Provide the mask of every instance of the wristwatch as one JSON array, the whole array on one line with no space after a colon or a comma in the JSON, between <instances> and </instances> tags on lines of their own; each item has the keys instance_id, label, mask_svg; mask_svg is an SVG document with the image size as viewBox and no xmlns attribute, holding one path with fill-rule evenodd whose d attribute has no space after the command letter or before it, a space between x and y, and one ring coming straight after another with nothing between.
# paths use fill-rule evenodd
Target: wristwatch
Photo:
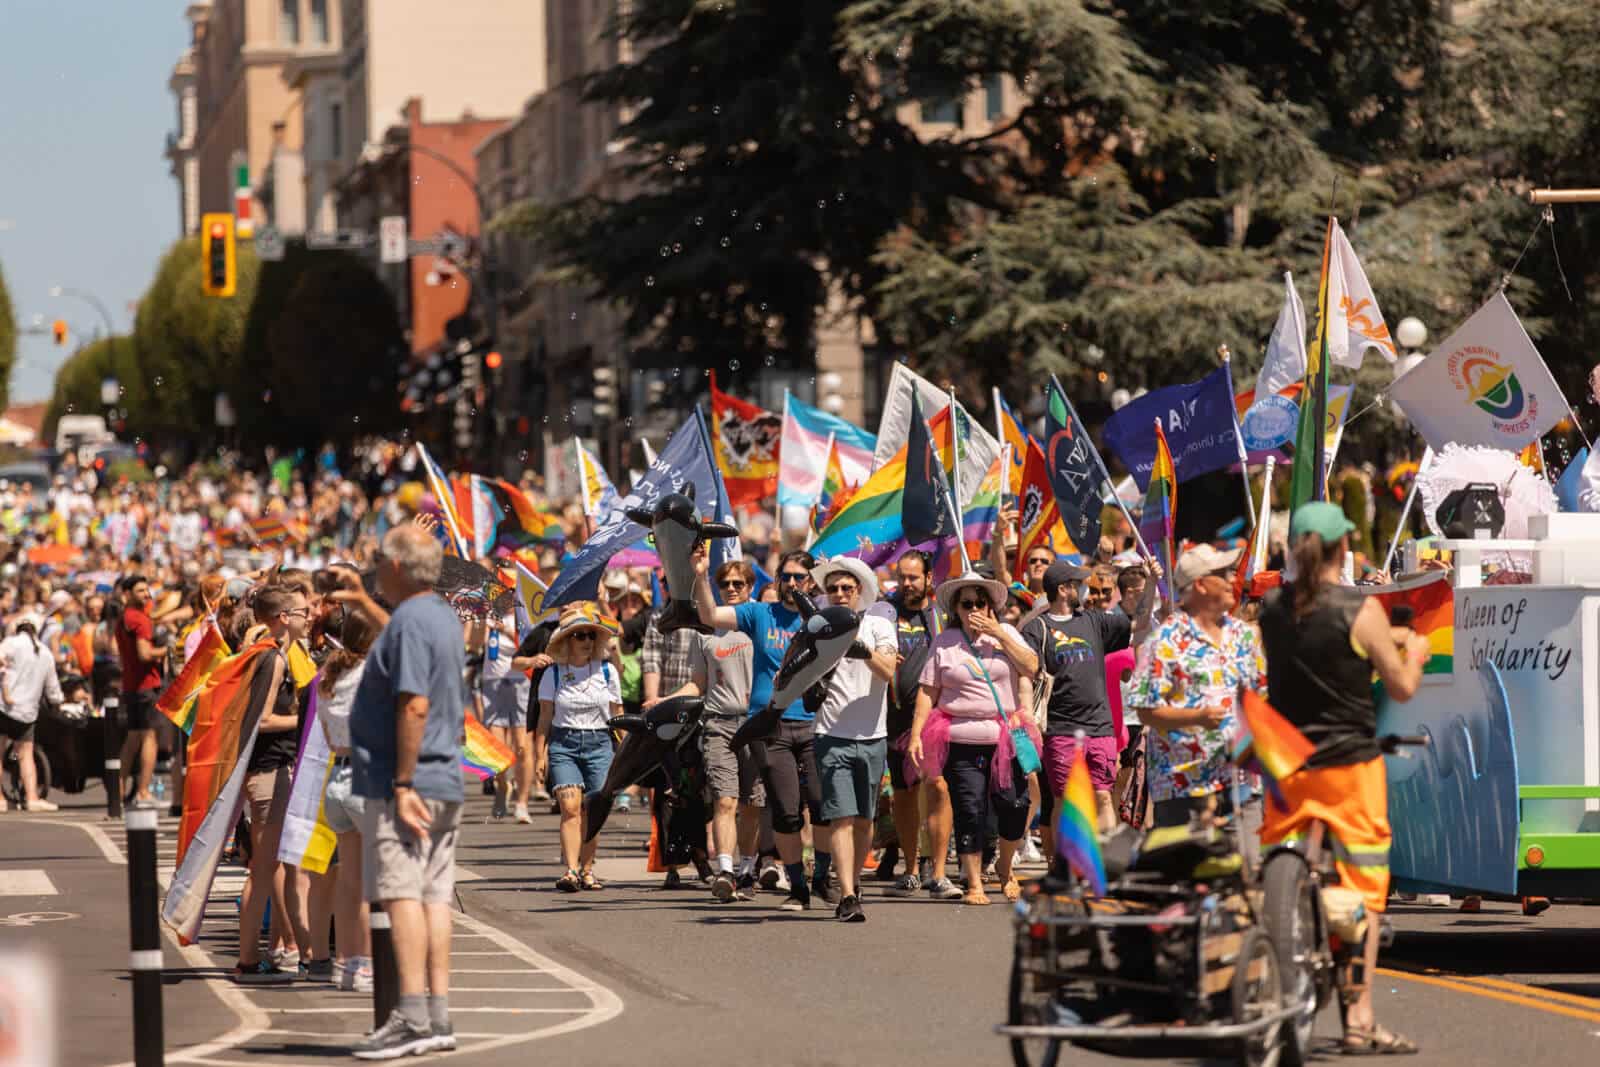
<instances>
[{"instance_id":1,"label":"wristwatch","mask_svg":"<svg viewBox=\"0 0 1600 1067\"><path fill-rule=\"evenodd\" d=\"M409 780L401 781L396 780L392 784L393 791L406 790L410 790L414 791L414 787L413 782Z\"/></svg>"}]
</instances>

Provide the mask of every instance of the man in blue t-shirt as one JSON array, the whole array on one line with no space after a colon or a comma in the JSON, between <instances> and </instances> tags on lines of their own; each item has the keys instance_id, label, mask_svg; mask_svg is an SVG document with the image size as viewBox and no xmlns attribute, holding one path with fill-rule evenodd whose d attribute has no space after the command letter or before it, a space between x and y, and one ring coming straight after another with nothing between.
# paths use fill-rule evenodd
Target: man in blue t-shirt
<instances>
[{"instance_id":1,"label":"man in blue t-shirt","mask_svg":"<svg viewBox=\"0 0 1600 1067\"><path fill-rule=\"evenodd\" d=\"M837 904L837 895L830 884L831 853L817 846L811 886L808 890L802 860L803 805L810 812L815 844L826 843L827 836L814 831L827 824L821 817L821 789L814 756L814 715L799 698L784 710L775 735L750 747L762 774L779 855L787 872L791 891L780 907L788 911L806 910L813 894L830 904ZM771 700L773 679L802 620L795 601L796 593L816 594L810 574L816 564L811 554L801 549L781 555L776 578L780 599L778 603L749 602L733 607L717 604L707 579L708 560L703 547L696 552L694 597L701 622L720 630L739 630L751 638L754 649L749 715L762 711Z\"/></svg>"}]
</instances>

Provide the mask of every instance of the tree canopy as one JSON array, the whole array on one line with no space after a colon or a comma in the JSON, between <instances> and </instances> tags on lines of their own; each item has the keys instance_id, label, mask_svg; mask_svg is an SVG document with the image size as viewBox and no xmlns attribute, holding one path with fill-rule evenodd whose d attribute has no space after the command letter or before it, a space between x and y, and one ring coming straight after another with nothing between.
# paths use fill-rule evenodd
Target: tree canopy
<instances>
[{"instance_id":1,"label":"tree canopy","mask_svg":"<svg viewBox=\"0 0 1600 1067\"><path fill-rule=\"evenodd\" d=\"M17 340L17 330L13 307L5 281L3 270L0 270L0 411L8 405L11 373L15 363Z\"/></svg>"}]
</instances>

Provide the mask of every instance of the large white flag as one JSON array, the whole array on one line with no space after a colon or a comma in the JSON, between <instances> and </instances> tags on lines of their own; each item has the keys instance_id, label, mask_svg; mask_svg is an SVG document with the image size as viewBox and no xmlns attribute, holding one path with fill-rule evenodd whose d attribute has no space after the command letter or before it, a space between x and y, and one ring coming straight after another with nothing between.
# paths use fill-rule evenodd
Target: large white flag
<instances>
[{"instance_id":1,"label":"large white flag","mask_svg":"<svg viewBox=\"0 0 1600 1067\"><path fill-rule=\"evenodd\" d=\"M1328 350L1333 364L1350 369L1359 369L1368 348L1376 348L1391 364L1397 359L1397 352L1363 268L1342 228L1335 220L1328 264Z\"/></svg>"},{"instance_id":2,"label":"large white flag","mask_svg":"<svg viewBox=\"0 0 1600 1067\"><path fill-rule=\"evenodd\" d=\"M1263 365L1254 387L1257 404L1263 397L1277 394L1291 386L1302 382L1305 377L1307 365L1306 334L1306 318L1304 309L1293 282L1292 273L1285 271L1284 276L1284 297L1280 312L1269 340Z\"/></svg>"},{"instance_id":3,"label":"large white flag","mask_svg":"<svg viewBox=\"0 0 1600 1067\"><path fill-rule=\"evenodd\" d=\"M1517 450L1536 440L1568 414L1570 406L1502 291L1495 294L1418 366L1394 382L1388 396L1400 405L1426 442L1437 451L1449 443Z\"/></svg>"},{"instance_id":4,"label":"large white flag","mask_svg":"<svg viewBox=\"0 0 1600 1067\"><path fill-rule=\"evenodd\" d=\"M897 361L893 367L880 420L873 463L874 470L884 465L907 442L911 423L912 396L917 394L925 417L930 417L951 404L950 395ZM973 499L990 467L1001 451L999 441L969 414L961 403L955 402L956 428L960 436L957 478L958 506L963 507Z\"/></svg>"}]
</instances>

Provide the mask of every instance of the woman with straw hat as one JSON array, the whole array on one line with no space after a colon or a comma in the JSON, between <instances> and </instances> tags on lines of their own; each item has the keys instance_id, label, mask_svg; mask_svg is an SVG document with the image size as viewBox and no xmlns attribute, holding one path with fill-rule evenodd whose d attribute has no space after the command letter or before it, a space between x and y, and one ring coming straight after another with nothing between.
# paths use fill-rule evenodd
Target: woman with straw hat
<instances>
[{"instance_id":1,"label":"woman with straw hat","mask_svg":"<svg viewBox=\"0 0 1600 1067\"><path fill-rule=\"evenodd\" d=\"M967 882L964 896L944 876L944 845L933 841L933 883L929 891L938 899L960 898L971 906L989 904L982 885L982 852L990 809L998 814L1000 844L996 867L1007 899L1016 900L1021 889L1012 872L1012 859L1025 833L1029 807L1026 773L1015 766L1018 747L1011 734L1014 728L1026 729L1036 758L1042 747L1035 727L1019 699L1019 683L1036 675L1039 659L1016 628L998 620L1009 592L1003 583L972 572L942 583L935 594L947 628L933 641L923 672L907 752L919 778L944 781L952 810L957 852Z\"/></svg>"},{"instance_id":2,"label":"woman with straw hat","mask_svg":"<svg viewBox=\"0 0 1600 1067\"><path fill-rule=\"evenodd\" d=\"M536 777L545 778L559 806L561 852L566 869L555 888L572 893L605 888L592 871L598 840L584 841L584 799L603 787L613 756L609 720L621 712L620 675L609 661L611 643L617 634L617 625L590 601L565 613L546 650L554 664L540 677Z\"/></svg>"}]
</instances>

